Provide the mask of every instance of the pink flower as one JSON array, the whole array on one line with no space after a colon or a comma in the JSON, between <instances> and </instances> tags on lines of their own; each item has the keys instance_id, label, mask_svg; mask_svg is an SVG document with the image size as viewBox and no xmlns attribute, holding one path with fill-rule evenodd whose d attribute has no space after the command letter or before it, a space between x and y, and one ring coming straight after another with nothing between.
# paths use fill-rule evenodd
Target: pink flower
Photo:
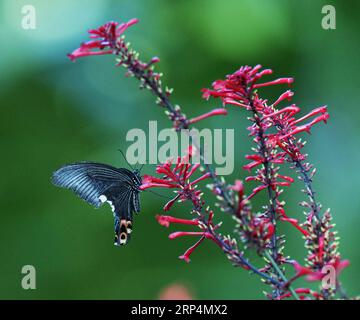
<instances>
[{"instance_id":1,"label":"pink flower","mask_svg":"<svg viewBox=\"0 0 360 320\"><path fill-rule=\"evenodd\" d=\"M327 274L321 271L323 270L315 271L307 267L302 266L298 262L294 261L293 260L292 264L296 272L295 276L289 281L291 282L300 277L305 276L307 281L321 281L325 275ZM334 261L326 264L322 267L328 267L330 266L334 268L337 276L340 274L343 269L347 267L350 263L348 260L341 260L338 256Z\"/></svg>"},{"instance_id":2,"label":"pink flower","mask_svg":"<svg viewBox=\"0 0 360 320\"><path fill-rule=\"evenodd\" d=\"M172 188L176 189L176 196L164 206L164 210L167 211L171 208L176 201L182 202L188 200L192 201L193 205L198 208L201 204L202 191L197 190L197 183L203 180L210 178L211 174L208 172L203 174L199 177L191 181L192 176L200 166L200 164L190 164L193 154L193 149L190 147L185 156L181 158L177 158L176 162L169 160L166 162L157 166L156 171L158 174L162 175L162 178L154 177L155 176L145 175L143 179L143 183L140 187L141 190L157 187L162 188Z\"/></svg>"},{"instance_id":3,"label":"pink flower","mask_svg":"<svg viewBox=\"0 0 360 320\"><path fill-rule=\"evenodd\" d=\"M227 110L223 108L218 108L220 109L215 109L207 113L202 115L188 120L190 124L193 124L200 121L213 116L220 115L227 115Z\"/></svg>"},{"instance_id":4,"label":"pink flower","mask_svg":"<svg viewBox=\"0 0 360 320\"><path fill-rule=\"evenodd\" d=\"M203 98L208 99L212 97L221 99L224 105L232 105L241 107L249 110L254 109L260 118L257 125L249 128L251 135L257 136L259 129L265 132L272 127L278 128L278 133L271 135L266 135L266 137L273 146L277 146L285 151L285 155L289 156L293 159L304 159L304 155L301 155L299 145L295 143L289 143L289 140L293 140L294 136L302 132L310 132L311 127L322 121L326 123L329 117L326 106L323 106L315 109L299 119L295 119L294 115L300 112L300 108L295 105L287 106L281 109L275 109L279 104L286 100L291 100L294 94L292 91L288 90L279 96L279 97L273 104L268 105L266 100L261 100L253 90L258 89L262 87L283 84L289 85L293 82L293 78L280 78L275 80L262 83L257 83L257 81L266 75L272 74L272 70L268 69L261 71L261 64L254 67L244 66L232 74L227 76L225 80L218 80L213 82L212 89L203 89ZM249 170L261 164L261 160L256 160L243 168ZM299 123L314 116L313 120L305 124L298 126Z\"/></svg>"},{"instance_id":5,"label":"pink flower","mask_svg":"<svg viewBox=\"0 0 360 320\"><path fill-rule=\"evenodd\" d=\"M190 256L198 246L202 243L204 239L210 239L222 249L222 243L212 234L210 230L215 230L220 225L213 225L212 218L213 220L213 213L209 211L209 218L206 225L204 223L197 219L190 220L186 219L181 219L170 216L160 215L156 216L157 221L163 226L168 227L172 223L186 225L194 225L198 227L201 231L177 231L170 234L168 238L172 240L181 237L188 236L192 237L197 235L200 239L193 245L185 251L183 255L179 256L180 259L190 263Z\"/></svg>"},{"instance_id":6,"label":"pink flower","mask_svg":"<svg viewBox=\"0 0 360 320\"><path fill-rule=\"evenodd\" d=\"M97 40L92 40L84 43L67 56L74 62L77 58L88 56L99 55L112 54L115 47L117 41L122 41L119 38L127 28L138 22L138 19L130 19L127 23L123 23L119 25L117 22L109 22L103 25L96 29L89 30L90 38ZM98 49L98 51L91 51L94 49ZM107 48L107 50L103 49Z\"/></svg>"},{"instance_id":7,"label":"pink flower","mask_svg":"<svg viewBox=\"0 0 360 320\"><path fill-rule=\"evenodd\" d=\"M188 225L199 225L199 223L197 219L192 220L176 218L171 216L161 215L156 215L156 218L160 225L167 227L169 227L171 223L183 224Z\"/></svg>"}]
</instances>

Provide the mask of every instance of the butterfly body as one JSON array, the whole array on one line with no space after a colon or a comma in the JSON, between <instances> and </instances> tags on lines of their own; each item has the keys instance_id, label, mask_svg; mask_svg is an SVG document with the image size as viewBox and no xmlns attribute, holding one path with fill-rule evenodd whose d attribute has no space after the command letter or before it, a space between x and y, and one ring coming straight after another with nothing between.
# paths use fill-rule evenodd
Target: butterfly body
<instances>
[{"instance_id":1,"label":"butterfly body","mask_svg":"<svg viewBox=\"0 0 360 320\"><path fill-rule=\"evenodd\" d=\"M140 213L140 203L139 199L140 187L142 180L138 170L131 171L124 168L116 168L106 164L91 162L80 162L63 166L52 174L52 182L57 186L69 189L75 192L81 198L98 209L103 203L108 203L113 211L114 219L115 236L114 245L122 245L128 243L132 229L133 212Z\"/></svg>"}]
</instances>

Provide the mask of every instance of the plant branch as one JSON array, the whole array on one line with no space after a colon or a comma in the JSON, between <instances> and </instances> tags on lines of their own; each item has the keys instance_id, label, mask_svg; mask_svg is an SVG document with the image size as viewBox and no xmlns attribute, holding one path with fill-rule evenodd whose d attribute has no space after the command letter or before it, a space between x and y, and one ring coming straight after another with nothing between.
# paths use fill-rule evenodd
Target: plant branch
<instances>
[{"instance_id":1,"label":"plant branch","mask_svg":"<svg viewBox=\"0 0 360 320\"><path fill-rule=\"evenodd\" d=\"M282 280L286 283L288 283L288 281L287 279L281 270L276 262L273 258L271 254L269 254L266 250L264 253L266 257L271 263L274 268ZM291 286L288 286L288 288L291 293L296 300L299 300L299 297L295 291Z\"/></svg>"}]
</instances>

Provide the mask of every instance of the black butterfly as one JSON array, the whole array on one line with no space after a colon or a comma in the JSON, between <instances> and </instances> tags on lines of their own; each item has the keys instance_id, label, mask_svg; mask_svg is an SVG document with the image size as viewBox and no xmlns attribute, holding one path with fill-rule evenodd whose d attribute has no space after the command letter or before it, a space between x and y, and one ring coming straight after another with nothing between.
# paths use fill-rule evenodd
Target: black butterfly
<instances>
[{"instance_id":1,"label":"black butterfly","mask_svg":"<svg viewBox=\"0 0 360 320\"><path fill-rule=\"evenodd\" d=\"M90 162L81 162L63 166L52 174L52 183L57 186L72 190L81 198L98 209L103 203L108 202L112 209L114 217L115 236L114 245L123 245L128 243L132 229L133 212L140 212L139 192L142 181L140 174L140 170L135 170L131 171L124 168L116 168L106 164Z\"/></svg>"}]
</instances>

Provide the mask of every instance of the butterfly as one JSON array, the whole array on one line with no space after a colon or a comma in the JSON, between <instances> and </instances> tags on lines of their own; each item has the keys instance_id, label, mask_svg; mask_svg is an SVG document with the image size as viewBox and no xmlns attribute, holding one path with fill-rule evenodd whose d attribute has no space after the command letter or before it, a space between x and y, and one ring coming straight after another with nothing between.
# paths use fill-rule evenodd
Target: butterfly
<instances>
[{"instance_id":1,"label":"butterfly","mask_svg":"<svg viewBox=\"0 0 360 320\"><path fill-rule=\"evenodd\" d=\"M106 164L91 162L80 162L63 166L53 173L51 181L56 186L72 190L81 198L96 208L98 208L106 202L110 205L113 213L115 234L114 245L118 246L127 244L130 239L130 235L132 231L133 213L140 213L139 188L142 183L142 178L138 169L129 170L125 168L116 168Z\"/></svg>"}]
</instances>

